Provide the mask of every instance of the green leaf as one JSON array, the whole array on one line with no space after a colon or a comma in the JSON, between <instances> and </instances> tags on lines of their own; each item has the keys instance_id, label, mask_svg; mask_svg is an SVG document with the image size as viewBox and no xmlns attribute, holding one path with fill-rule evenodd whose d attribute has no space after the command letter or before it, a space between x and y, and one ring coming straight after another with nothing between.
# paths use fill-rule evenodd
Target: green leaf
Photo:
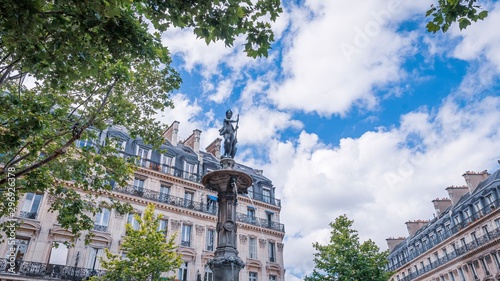
<instances>
[{"instance_id":1,"label":"green leaf","mask_svg":"<svg viewBox=\"0 0 500 281\"><path fill-rule=\"evenodd\" d=\"M471 25L470 19L469 21L467 18L462 18L457 22L459 22L459 26L460 30L462 30L466 28L467 26Z\"/></svg>"}]
</instances>

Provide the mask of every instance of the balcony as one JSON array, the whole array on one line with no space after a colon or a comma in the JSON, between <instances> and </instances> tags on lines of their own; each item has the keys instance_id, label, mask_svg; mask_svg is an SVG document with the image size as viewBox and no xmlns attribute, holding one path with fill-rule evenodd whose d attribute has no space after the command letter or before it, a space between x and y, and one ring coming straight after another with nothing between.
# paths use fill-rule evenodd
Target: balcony
<instances>
[{"instance_id":1,"label":"balcony","mask_svg":"<svg viewBox=\"0 0 500 281\"><path fill-rule=\"evenodd\" d=\"M186 200L186 199L170 195L144 188L140 188L135 186L130 185L125 187L114 187L113 191L117 192L136 196L140 197L154 201L176 206L201 212L206 213L213 215L217 215L217 208L211 204L207 204L200 202L196 202L192 200Z\"/></svg>"},{"instance_id":2,"label":"balcony","mask_svg":"<svg viewBox=\"0 0 500 281\"><path fill-rule=\"evenodd\" d=\"M103 232L107 232L108 228L108 226L103 225L95 224L93 229L97 231Z\"/></svg>"},{"instance_id":3,"label":"balcony","mask_svg":"<svg viewBox=\"0 0 500 281\"><path fill-rule=\"evenodd\" d=\"M480 237L477 237L477 239L458 248L454 251L436 260L422 268L416 271L411 273L401 281L409 281L414 279L432 270L453 260L465 254L482 246L483 245L500 237L500 227L497 228ZM393 271L405 264L399 264L401 265L396 265L388 269L389 271Z\"/></svg>"},{"instance_id":4,"label":"balcony","mask_svg":"<svg viewBox=\"0 0 500 281\"><path fill-rule=\"evenodd\" d=\"M190 241L186 241L182 240L181 242L181 246L188 247L190 247Z\"/></svg>"},{"instance_id":5,"label":"balcony","mask_svg":"<svg viewBox=\"0 0 500 281\"><path fill-rule=\"evenodd\" d=\"M267 219L258 218L241 213L237 213L236 216L236 221L241 222L258 226L282 232L285 232L285 228L283 224L276 222L265 220Z\"/></svg>"},{"instance_id":6,"label":"balcony","mask_svg":"<svg viewBox=\"0 0 500 281\"><path fill-rule=\"evenodd\" d=\"M41 280L47 280L54 279L78 281L87 280L93 276L102 276L107 272L103 270L96 270L92 269L58 265L44 263L15 260L15 268L11 269L9 261L4 258L0 258L0 276L26 276L38 278ZM0 279L5 279L5 277L1 277Z\"/></svg>"},{"instance_id":7,"label":"balcony","mask_svg":"<svg viewBox=\"0 0 500 281\"><path fill-rule=\"evenodd\" d=\"M23 218L32 219L36 219L37 215L37 212L29 212L21 211L19 216Z\"/></svg>"},{"instance_id":8,"label":"balcony","mask_svg":"<svg viewBox=\"0 0 500 281\"><path fill-rule=\"evenodd\" d=\"M136 162L138 166L165 174L185 179L194 182L200 183L202 178L206 174L200 174L176 168L177 167L166 165L168 164L162 164L158 162L152 161L149 159L140 158L136 155L126 153L122 151L118 154L124 158L135 157L139 158ZM276 206L281 207L281 200L272 197L267 194L257 193L254 192L247 195L251 199L270 204Z\"/></svg>"},{"instance_id":9,"label":"balcony","mask_svg":"<svg viewBox=\"0 0 500 281\"><path fill-rule=\"evenodd\" d=\"M388 271L394 271L415 259L425 252L439 244L443 241L453 236L460 231L476 221L480 219L484 216L496 210L500 204L500 199L497 200L488 205L484 207L480 210L473 213L471 215L449 229L444 231L442 235L438 235L432 240L428 239L426 243L424 243L418 248L414 251L397 262L387 268ZM405 247L400 252L391 254L391 255L404 253L409 248ZM495 231L500 231L500 230L496 229L489 233L494 233ZM482 240L478 238L477 241ZM469 251L468 248L464 250Z\"/></svg>"}]
</instances>

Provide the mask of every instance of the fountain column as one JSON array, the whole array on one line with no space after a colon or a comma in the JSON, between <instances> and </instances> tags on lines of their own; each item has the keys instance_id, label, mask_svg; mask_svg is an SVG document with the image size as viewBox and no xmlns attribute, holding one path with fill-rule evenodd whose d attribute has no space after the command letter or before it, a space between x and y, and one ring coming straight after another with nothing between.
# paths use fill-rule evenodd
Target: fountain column
<instances>
[{"instance_id":1,"label":"fountain column","mask_svg":"<svg viewBox=\"0 0 500 281\"><path fill-rule=\"evenodd\" d=\"M208 173L202 179L202 184L207 188L216 191L218 198L218 217L216 229L217 233L217 245L214 257L208 264L213 273L213 279L219 281L239 281L239 273L245 264L238 256L237 245L237 233L236 212L237 200L238 194L246 194L248 189L252 184L252 178L247 174L240 171L234 170L235 161L233 159L237 150L236 145L237 141L236 137L238 126L239 117L235 120L231 120L232 116L231 110L227 110L223 127L219 130L220 135L224 136L224 152L221 161L222 169ZM236 122L236 128L231 124Z\"/></svg>"}]
</instances>

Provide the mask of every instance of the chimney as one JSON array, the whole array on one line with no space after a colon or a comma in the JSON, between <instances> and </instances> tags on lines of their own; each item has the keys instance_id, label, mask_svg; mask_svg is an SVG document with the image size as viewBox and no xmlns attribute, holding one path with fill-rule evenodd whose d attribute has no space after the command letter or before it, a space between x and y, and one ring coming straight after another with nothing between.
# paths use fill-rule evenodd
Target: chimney
<instances>
[{"instance_id":1,"label":"chimney","mask_svg":"<svg viewBox=\"0 0 500 281\"><path fill-rule=\"evenodd\" d=\"M221 153L221 145L222 139L218 138L216 138L210 145L205 148L206 152L210 153L215 157L218 159L220 159Z\"/></svg>"},{"instance_id":2,"label":"chimney","mask_svg":"<svg viewBox=\"0 0 500 281\"><path fill-rule=\"evenodd\" d=\"M163 134L163 138L169 141L172 145L176 146L177 144L178 135L179 123L178 121L174 121L171 126L169 126L165 132Z\"/></svg>"},{"instance_id":3,"label":"chimney","mask_svg":"<svg viewBox=\"0 0 500 281\"><path fill-rule=\"evenodd\" d=\"M450 199L446 198L442 198L442 199L437 198L431 202L433 203L433 204L436 211L436 216L438 217L448 208L452 206L452 202Z\"/></svg>"},{"instance_id":4,"label":"chimney","mask_svg":"<svg viewBox=\"0 0 500 281\"><path fill-rule=\"evenodd\" d=\"M419 229L428 224L429 221L427 220L416 220L414 221L409 221L405 223L407 227L408 231L410 237L414 235Z\"/></svg>"},{"instance_id":5,"label":"chimney","mask_svg":"<svg viewBox=\"0 0 500 281\"><path fill-rule=\"evenodd\" d=\"M191 135L182 143L187 146L188 146L194 150L196 152L194 153L199 153L200 140L201 130L195 129Z\"/></svg>"},{"instance_id":6,"label":"chimney","mask_svg":"<svg viewBox=\"0 0 500 281\"><path fill-rule=\"evenodd\" d=\"M386 240L389 251L390 252L392 252L395 248L398 245L404 241L405 241L405 237L393 238L392 236L391 238L387 238Z\"/></svg>"},{"instance_id":7,"label":"chimney","mask_svg":"<svg viewBox=\"0 0 500 281\"><path fill-rule=\"evenodd\" d=\"M472 193L482 181L486 179L490 174L485 170L481 172L473 172L469 171L465 172L462 176L463 176L465 180L470 193L472 194Z\"/></svg>"},{"instance_id":8,"label":"chimney","mask_svg":"<svg viewBox=\"0 0 500 281\"><path fill-rule=\"evenodd\" d=\"M469 192L469 188L466 186L451 186L446 188L446 191L448 191L449 196L451 200L452 205L454 205L459 201L461 197Z\"/></svg>"}]
</instances>

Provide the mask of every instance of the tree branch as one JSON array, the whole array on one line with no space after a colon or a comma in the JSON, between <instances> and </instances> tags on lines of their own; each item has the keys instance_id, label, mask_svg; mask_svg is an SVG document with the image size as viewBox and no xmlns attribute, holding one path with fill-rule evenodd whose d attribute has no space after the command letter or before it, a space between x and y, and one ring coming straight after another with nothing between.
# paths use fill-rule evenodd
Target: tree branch
<instances>
[{"instance_id":1,"label":"tree branch","mask_svg":"<svg viewBox=\"0 0 500 281\"><path fill-rule=\"evenodd\" d=\"M101 112L105 105L115 86L118 81L118 76L110 87L102 101L101 105L90 120L78 130L73 130L73 135L62 147L58 149L49 156L38 162L31 165L31 166L27 167L16 173L15 173L14 177L17 178L21 177L30 172L44 165L66 153L68 149L76 140L80 138L84 130L91 126L97 117L97 115ZM0 186L6 183L8 179L5 177L0 180Z\"/></svg>"}]
</instances>

